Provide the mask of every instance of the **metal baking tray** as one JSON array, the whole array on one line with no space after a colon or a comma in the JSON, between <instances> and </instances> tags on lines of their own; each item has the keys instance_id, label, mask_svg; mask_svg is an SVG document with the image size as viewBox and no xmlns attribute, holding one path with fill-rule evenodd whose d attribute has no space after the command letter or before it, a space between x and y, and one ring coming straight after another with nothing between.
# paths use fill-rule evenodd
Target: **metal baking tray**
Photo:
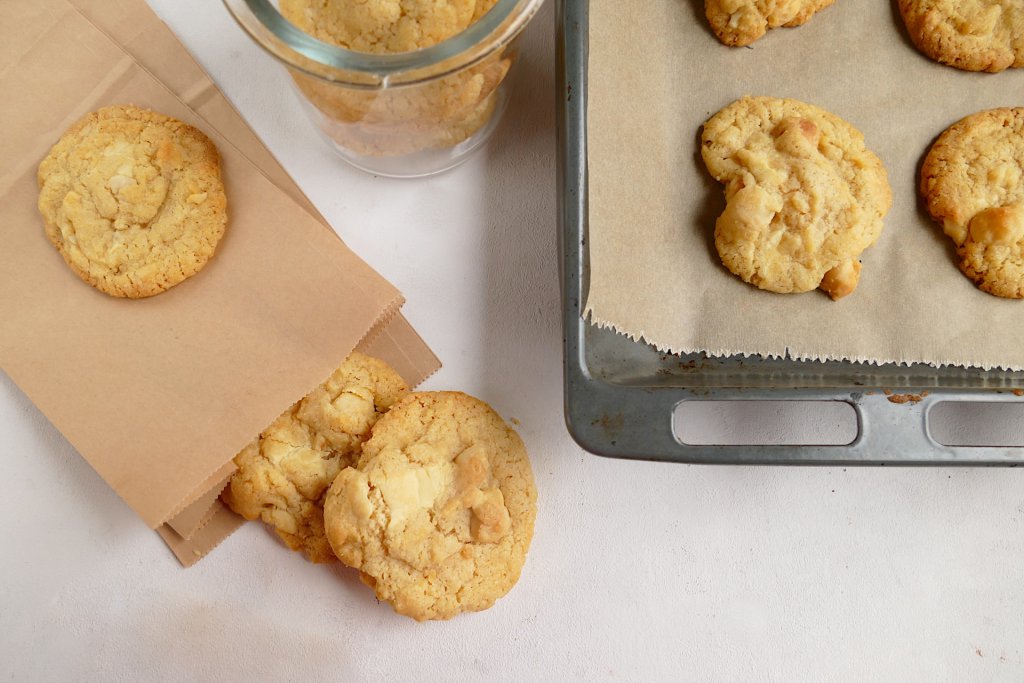
<instances>
[{"instance_id":1,"label":"metal baking tray","mask_svg":"<svg viewBox=\"0 0 1024 683\"><path fill-rule=\"evenodd\" d=\"M557 0L558 158L560 249L564 325L565 413L568 430L579 445L592 453L609 457L716 464L1013 465L1024 461L1024 448L999 446L947 446L935 440L928 425L931 412L940 402L1022 402L1024 373L969 368L798 361L746 357L718 358L701 355L670 355L588 323L580 316L587 286L587 136L586 132L588 21L588 0ZM676 438L673 420L681 402L698 401L838 401L848 403L856 413L857 435L848 445L689 445Z\"/></svg>"}]
</instances>

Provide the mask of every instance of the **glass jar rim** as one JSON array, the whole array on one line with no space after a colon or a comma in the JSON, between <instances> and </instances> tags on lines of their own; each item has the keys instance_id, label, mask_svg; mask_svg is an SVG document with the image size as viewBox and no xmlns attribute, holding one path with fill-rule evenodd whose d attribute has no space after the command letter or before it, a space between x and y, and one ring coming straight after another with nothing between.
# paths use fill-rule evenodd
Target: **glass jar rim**
<instances>
[{"instance_id":1,"label":"glass jar rim","mask_svg":"<svg viewBox=\"0 0 1024 683\"><path fill-rule=\"evenodd\" d=\"M510 42L525 26L542 4L544 0L500 0L480 19L461 32L429 47L407 52L378 54L354 51L321 41L304 32L287 20L269 0L222 0L229 12L244 31L273 56L291 67L322 80L348 82L355 87L372 88L386 87L394 82L408 85L463 69Z\"/></svg>"}]
</instances>

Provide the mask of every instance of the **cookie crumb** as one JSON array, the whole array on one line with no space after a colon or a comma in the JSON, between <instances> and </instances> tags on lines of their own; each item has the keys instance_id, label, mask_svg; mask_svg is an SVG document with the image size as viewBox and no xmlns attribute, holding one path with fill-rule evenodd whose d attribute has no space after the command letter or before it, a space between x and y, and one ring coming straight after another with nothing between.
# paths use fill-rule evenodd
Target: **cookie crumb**
<instances>
[{"instance_id":1,"label":"cookie crumb","mask_svg":"<svg viewBox=\"0 0 1024 683\"><path fill-rule=\"evenodd\" d=\"M910 403L915 404L921 402L923 399L923 395L919 394L893 394L890 392L886 392L888 397L887 400L892 403L897 404L905 404Z\"/></svg>"}]
</instances>

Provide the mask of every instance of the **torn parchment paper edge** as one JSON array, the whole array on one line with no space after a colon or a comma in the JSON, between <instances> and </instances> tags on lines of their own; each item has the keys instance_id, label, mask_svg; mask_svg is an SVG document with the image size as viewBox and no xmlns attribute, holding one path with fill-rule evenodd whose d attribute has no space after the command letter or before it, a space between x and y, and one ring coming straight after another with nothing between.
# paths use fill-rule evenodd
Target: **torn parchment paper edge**
<instances>
[{"instance_id":1,"label":"torn parchment paper edge","mask_svg":"<svg viewBox=\"0 0 1024 683\"><path fill-rule=\"evenodd\" d=\"M838 80L830 70L818 71L805 82L798 77L806 72L807 61L799 50L821 50L815 39L830 38L837 32L843 37L850 33L841 21L817 23L788 32L779 31L758 44L760 58L747 58L751 50L723 47L714 39L698 9L674 2L656 3L645 16L672 27L668 32L652 31L650 44L643 50L622 49L614 39L616 35L628 37L627 46L635 43L635 35L621 27L623 17L628 13L619 3L601 3L605 21L595 23L596 5L591 6L590 23L584 31L594 45L600 43L604 48L581 54L587 69L589 88L584 94L587 104L584 110L583 131L591 136L586 158L590 198L587 208L590 229L600 222L606 225L631 226L618 212L598 212L594 200L599 199L594 190L595 180L604 179L604 209L608 209L614 199L627 210L633 209L632 196L657 207L667 206L675 196L686 209L665 209L672 220L668 222L659 221L658 239L664 239L667 231L677 224L675 220L681 216L686 220L680 233L697 246L710 241L710 227L723 205L719 187L707 172L699 153L700 126L717 111L745 93L751 93L799 99L837 113L856 122L857 109L847 113L841 108L828 105L845 102L847 98L837 94L847 90L845 83ZM631 300L624 259L614 261L619 268L605 268L605 264L613 262L613 253L607 245L622 247L625 231L609 230L611 238L598 245L598 230L590 230L587 236L588 253L583 275L596 276L596 269L587 273L588 266L595 265L601 268L600 278L594 277L595 287L583 295L581 318L599 328L612 330L635 342L642 342L666 353L705 353L716 358L725 357L788 359L813 362L847 362L879 367L903 367L952 368L971 371L1024 371L1024 362L1019 353L1008 353L1013 347L1013 335L996 337L996 343L983 347L943 342L956 338L951 334L942 334L943 330L930 337L927 330L916 329L915 334L904 342L900 334L899 319L885 321L885 326L874 322L867 330L896 330L890 336L890 345L861 343L848 335L840 341L824 341L819 345L805 337L788 337L784 332L772 335L766 344L761 338L761 332L767 325L759 317L757 326L750 326L748 335L738 331L737 327L743 324L742 317L734 317L732 326L716 327L717 318L730 314L717 313L711 304L700 310L701 294L706 305L713 301L717 285L703 290L699 284L693 289L679 290L687 299L685 315L676 315L672 307L672 288L662 286L660 290L642 289L642 301L635 307ZM915 141L909 153L892 151L899 148L872 143L871 149L883 157L891 182L894 176L902 184L897 192L896 205L906 214L896 219L891 211L887 216L883 239L911 232L919 224L924 229L916 232L927 235L937 252L928 256L939 260L916 259L920 263L934 263L943 278L943 285L950 284L965 292L974 288L959 274L945 238L926 215L917 187L920 161L941 131L962 117L983 109L1018 104L1009 93L1018 93L1017 83L1024 73L980 74L963 72L935 63L918 53L905 35L899 40L902 22L885 7L875 7L870 14L880 16L884 24L871 23L871 34L899 51L898 59L907 61L892 61L889 54L873 62L879 69L869 73L878 77L878 70L888 70L881 79L854 78L860 82L885 82L898 84L899 90L916 92L915 102L931 93L931 100L941 101L946 98L935 98L933 94L950 86L970 85L950 88L963 94L956 107L939 105L929 108L942 121L927 125L927 143ZM655 193L645 185L630 181L629 162L637 160L616 153L626 149L640 149L650 163L645 168L665 169L657 163L658 142L668 150L664 167L672 169L685 167L685 178L689 179L697 168L702 180L696 184L672 185L671 197L660 190ZM915 76L936 74L940 79L957 78L956 83L945 80L934 82L944 84L939 89L923 78L915 78L909 85L930 84L931 88L910 88L896 77L884 78L885 74L898 74L905 65L915 66ZM839 40L829 40L837 55L841 54L844 64L853 64L855 73L863 73L857 64L848 58L857 53L859 42L850 40L845 47ZM877 140L872 136L880 131L899 136L901 126L893 124L867 128L859 126L869 141ZM919 278L897 281L909 290L926 291L931 280ZM881 245L866 253L871 260L892 254L901 243L895 242L882 252ZM688 66L682 69L680 54L697 50L703 54L706 47L708 59L686 60ZM776 60L781 66L800 68L795 78L791 71L760 69L755 65L773 64ZM701 97L691 90L695 82L716 93L713 99ZM783 304L789 307L803 307L799 295L779 295L778 301L791 298ZM678 247L681 242L671 244L683 271L688 257ZM964 297L975 296L980 307L992 303L992 297L983 293L973 293ZM984 106L975 104L974 100L994 87L1003 91L990 95ZM650 147L634 144L641 135L626 135L632 131L640 131L644 138L654 141ZM756 79L746 80L736 77L739 71L762 72ZM628 117L638 109L657 111L649 118ZM723 273L715 256L709 261L701 257L701 274L707 275L703 269L710 262ZM664 285L660 268L645 281ZM608 190L616 185L633 187L633 192L616 193ZM633 109L608 105L616 100L630 102ZM760 299L750 298L750 305L756 309L765 298L761 292ZM984 320L977 320L974 329L994 330L998 327L986 328ZM832 89L817 86L817 81L839 83ZM801 327L811 330L815 321L800 319ZM653 211L642 220L653 222L649 215L659 219L663 212ZM601 144L600 156L594 157L594 140ZM885 106L873 106L872 112L890 112ZM634 97L622 97L615 86L619 86ZM628 88L633 80L643 86L635 91ZM863 280L872 284L884 276L877 275ZM677 115L686 117L685 125L678 125ZM668 281L674 284L689 282L684 278ZM656 84L661 82L669 85L661 91ZM645 234L639 233L633 237L642 242ZM636 176L646 180L657 173ZM894 157L903 165L891 166ZM738 299L742 296L733 291L729 296ZM815 311L820 302L809 301ZM693 33L701 33L699 42L693 38ZM701 68L689 68L688 64L701 64ZM676 179L674 175L662 173L662 177ZM670 6L669 15L659 13ZM649 101L637 93L650 94ZM851 46L850 52L841 52L842 48ZM697 326L705 321L709 324L703 328ZM850 13L859 12L844 5ZM911 173L903 166L914 166ZM677 31L685 25L687 33ZM622 134L622 141L616 135L616 130ZM591 253L599 258L590 261ZM647 78L634 78L643 73ZM719 204L718 212L710 211ZM1010 312L1006 317L1019 317ZM735 290L735 282L727 286ZM620 284L618 292L611 291ZM946 267L947 260L954 268ZM1006 82L1006 86L992 85ZM969 307L975 302L965 302ZM841 308L835 314L842 315Z\"/></svg>"},{"instance_id":2,"label":"torn parchment paper edge","mask_svg":"<svg viewBox=\"0 0 1024 683\"><path fill-rule=\"evenodd\" d=\"M703 346L677 345L650 338L642 328L634 333L620 329L612 322L599 318L588 306L582 315L584 322L599 329L612 331L636 343L650 346L660 353L678 355L703 353L715 358L741 357L745 359L756 358L776 360L787 360L811 362L848 362L880 367L890 365L899 367L924 366L935 368L948 368L1011 371L1019 371L1024 369L1010 366L1002 366L975 359L967 365L953 364L939 364L924 362L919 359L905 358L883 362L866 355L853 355L842 357L835 355L809 352L788 346L781 351L753 352L727 347L717 347L711 348Z\"/></svg>"}]
</instances>

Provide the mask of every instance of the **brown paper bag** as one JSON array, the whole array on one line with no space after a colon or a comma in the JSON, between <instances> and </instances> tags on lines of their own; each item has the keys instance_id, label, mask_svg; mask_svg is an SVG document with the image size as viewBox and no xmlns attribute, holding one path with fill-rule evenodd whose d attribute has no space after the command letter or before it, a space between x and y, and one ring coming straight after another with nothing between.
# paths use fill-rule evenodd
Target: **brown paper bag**
<instances>
[{"instance_id":1,"label":"brown paper bag","mask_svg":"<svg viewBox=\"0 0 1024 683\"><path fill-rule=\"evenodd\" d=\"M299 188L170 30L145 3L135 0L71 0L71 4L96 26L131 53L138 63L167 85L175 94L228 138L276 184L313 215L323 219ZM400 315L379 338L389 343L364 351L385 359L414 387L439 367L437 359L408 323ZM218 483L166 523L175 534L165 534L165 538L175 549L181 546L190 561L193 549L184 547L201 526L211 521L214 511L231 517L231 512L221 507L215 508L207 502L215 500L227 482L228 474L222 478L215 474L210 480Z\"/></svg>"},{"instance_id":2,"label":"brown paper bag","mask_svg":"<svg viewBox=\"0 0 1024 683\"><path fill-rule=\"evenodd\" d=\"M6 20L0 30L0 94L11 106L4 108L5 151L0 157L0 230L5 244L0 263L0 365L115 490L162 536L186 565L203 555L239 524L215 499L232 470L230 458L288 405L317 385L364 337L414 385L437 368L436 360L409 325L395 315L402 300L398 292L345 247L163 24L140 2L17 1L6 4ZM219 147L229 200L229 227L216 255L202 272L162 295L138 301L112 299L74 277L45 237L36 207L35 166L64 129L87 111L117 102L130 102L169 114L201 128ZM216 123L216 128L175 96L176 92Z\"/></svg>"}]
</instances>

